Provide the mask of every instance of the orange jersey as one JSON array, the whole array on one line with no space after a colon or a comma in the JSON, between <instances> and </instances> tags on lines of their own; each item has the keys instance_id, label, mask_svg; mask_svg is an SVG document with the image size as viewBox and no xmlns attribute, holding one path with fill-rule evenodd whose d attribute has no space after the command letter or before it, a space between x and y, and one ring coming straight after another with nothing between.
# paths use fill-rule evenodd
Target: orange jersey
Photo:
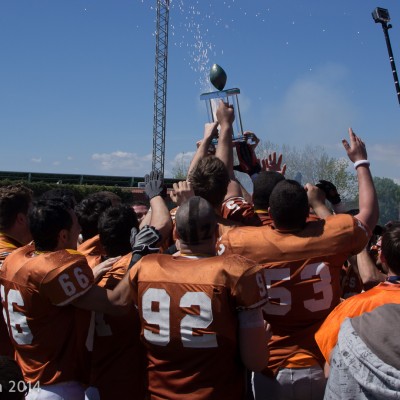
<instances>
[{"instance_id":1,"label":"orange jersey","mask_svg":"<svg viewBox=\"0 0 400 400\"><path fill-rule=\"evenodd\" d=\"M108 400L123 399L129 396L137 400L145 398L146 384L146 368L144 348L140 340L140 325L138 313L135 307L127 315L119 316L113 316L95 312L96 325L92 358L91 385L99 389L101 400ZM107 289L113 289L123 277L127 271L132 255L128 254L116 262L113 266L103 277L98 285Z\"/></svg>"},{"instance_id":2,"label":"orange jersey","mask_svg":"<svg viewBox=\"0 0 400 400\"><path fill-rule=\"evenodd\" d=\"M260 220L255 213L253 205L245 201L244 197L231 197L223 202L221 208L221 216L226 219L240 223L244 225L256 226L260 226Z\"/></svg>"},{"instance_id":3,"label":"orange jersey","mask_svg":"<svg viewBox=\"0 0 400 400\"><path fill-rule=\"evenodd\" d=\"M28 245L14 251L5 261L0 272L0 291L8 327L16 353L16 359L20 366L27 381L44 385L73 380L84 382L87 372L85 347L90 320L90 313L69 305L75 299L87 292L93 284L93 274L84 256L73 250L62 250L39 254L34 251L34 246Z\"/></svg>"},{"instance_id":4,"label":"orange jersey","mask_svg":"<svg viewBox=\"0 0 400 400\"><path fill-rule=\"evenodd\" d=\"M359 274L351 264L349 266L343 265L341 271L341 298L345 299L358 294L363 291L363 284Z\"/></svg>"},{"instance_id":5,"label":"orange jersey","mask_svg":"<svg viewBox=\"0 0 400 400\"><path fill-rule=\"evenodd\" d=\"M326 361L329 363L331 352L336 344L341 323L347 318L357 317L366 312L371 311L376 308L387 303L391 303L400 304L400 285L383 282L371 289L358 295L353 296L339 304L329 315L315 335L316 341Z\"/></svg>"},{"instance_id":6,"label":"orange jersey","mask_svg":"<svg viewBox=\"0 0 400 400\"><path fill-rule=\"evenodd\" d=\"M237 310L260 307L266 302L265 288L260 288L256 277L261 268L250 261L238 256L229 256L204 258L161 255L147 255L133 266L130 273L135 302L138 306L141 323L141 336L147 350L148 368L148 382L151 399L225 399L234 400L243 398L245 387L245 371L239 355Z\"/></svg>"},{"instance_id":7,"label":"orange jersey","mask_svg":"<svg viewBox=\"0 0 400 400\"><path fill-rule=\"evenodd\" d=\"M3 313L3 309L1 303L1 296L0 299L0 355L6 355L4 356L14 357L14 351L8 332L7 326L4 320ZM18 241L0 232L0 269L6 257L18 248L22 246Z\"/></svg>"},{"instance_id":8,"label":"orange jersey","mask_svg":"<svg viewBox=\"0 0 400 400\"><path fill-rule=\"evenodd\" d=\"M263 308L266 320L271 324L273 336L269 345L270 349L269 369L275 373L282 367L298 363L300 354L304 354L310 366L317 361L322 364L323 359L313 337L322 322L340 300L340 272L342 264L350 254L357 254L368 242L369 233L357 220L348 215L339 215L307 223L304 229L295 233L282 233L271 226L234 228L220 239L219 254L233 253L242 255L264 265L264 277L270 302Z\"/></svg>"},{"instance_id":9,"label":"orange jersey","mask_svg":"<svg viewBox=\"0 0 400 400\"><path fill-rule=\"evenodd\" d=\"M84 255L85 255L88 263L92 269L96 266L102 262L102 256L105 256L106 254L101 244L99 235L97 235L85 241L78 246L78 251Z\"/></svg>"}]
</instances>

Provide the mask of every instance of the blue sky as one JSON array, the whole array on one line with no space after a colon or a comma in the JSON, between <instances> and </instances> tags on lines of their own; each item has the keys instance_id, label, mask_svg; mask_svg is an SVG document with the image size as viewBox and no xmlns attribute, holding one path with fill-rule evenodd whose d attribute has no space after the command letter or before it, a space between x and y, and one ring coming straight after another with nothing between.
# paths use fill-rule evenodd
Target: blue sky
<instances>
[{"instance_id":1,"label":"blue sky","mask_svg":"<svg viewBox=\"0 0 400 400\"><path fill-rule=\"evenodd\" d=\"M205 105L198 100L201 93L208 90L206 77L213 62L221 65L228 73L227 87L241 88L240 103L244 128L256 132L261 139L267 139L279 145L286 144L302 147L308 144L321 145L335 157L344 156L341 141L350 125L366 142L373 175L395 179L400 184L399 108L381 24L374 24L371 13L377 6L389 9L394 27L389 31L395 59L400 67L400 3L396 1L344 0L329 1L270 0L171 0L170 16L165 176L170 176L174 160L181 153L192 154L197 140L201 138L206 116ZM134 176L141 176L151 169L156 0L1 0L0 5L0 110L0 131L5 144L1 149L0 170Z\"/></svg>"}]
</instances>

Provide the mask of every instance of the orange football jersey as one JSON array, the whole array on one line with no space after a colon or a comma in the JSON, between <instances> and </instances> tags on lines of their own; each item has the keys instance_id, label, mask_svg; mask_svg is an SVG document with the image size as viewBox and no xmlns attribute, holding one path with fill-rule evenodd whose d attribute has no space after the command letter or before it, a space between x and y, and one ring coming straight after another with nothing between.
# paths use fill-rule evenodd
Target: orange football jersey
<instances>
[{"instance_id":1,"label":"orange football jersey","mask_svg":"<svg viewBox=\"0 0 400 400\"><path fill-rule=\"evenodd\" d=\"M16 352L16 359L20 366L27 381L44 385L73 380L86 382L88 366L86 362L87 353L85 349L90 321L90 312L68 305L75 299L87 292L93 284L93 274L84 256L73 250L61 250L53 252L35 253L33 245L28 245L14 251L4 262L0 272L0 292L10 336Z\"/></svg>"},{"instance_id":2,"label":"orange football jersey","mask_svg":"<svg viewBox=\"0 0 400 400\"><path fill-rule=\"evenodd\" d=\"M92 269L100 263L102 262L102 256L105 256L106 254L101 244L99 235L95 235L95 236L85 241L78 246L78 251L84 255L85 255L88 263Z\"/></svg>"},{"instance_id":3,"label":"orange football jersey","mask_svg":"<svg viewBox=\"0 0 400 400\"><path fill-rule=\"evenodd\" d=\"M146 362L144 348L140 340L140 323L137 309L133 307L128 314L121 316L113 316L95 312L96 325L92 358L91 385L98 388L101 400L112 400L129 398L137 400L145 399L146 389ZM132 256L131 252L116 262L111 269L106 273L98 285L112 291L126 273Z\"/></svg>"},{"instance_id":4,"label":"orange football jersey","mask_svg":"<svg viewBox=\"0 0 400 400\"><path fill-rule=\"evenodd\" d=\"M304 366L314 364L316 359L322 365L323 359L315 342L314 335L320 325L329 313L340 301L340 273L342 265L349 255L358 253L367 243L369 234L359 221L348 215L337 215L326 219L308 222L303 230L292 233L283 233L271 226L234 228L220 239L219 254L229 254L233 253L242 255L264 265L264 278L268 292L269 302L263 309L266 320L271 324L273 335L269 344L270 350L269 369L266 373L277 372L280 367L293 367L299 364Z\"/></svg>"},{"instance_id":5,"label":"orange football jersey","mask_svg":"<svg viewBox=\"0 0 400 400\"><path fill-rule=\"evenodd\" d=\"M238 256L208 257L203 258L183 256L150 255L143 258L131 268L130 275L134 296L134 301L138 305L141 322L141 336L147 350L149 392L152 399L225 399L234 400L243 398L245 387L245 371L239 355L238 332L238 319L237 314L239 310L259 307L266 302L265 288L258 286L257 275L261 268L249 260Z\"/></svg>"},{"instance_id":6,"label":"orange football jersey","mask_svg":"<svg viewBox=\"0 0 400 400\"><path fill-rule=\"evenodd\" d=\"M4 356L14 357L14 351L8 332L7 326L4 320L3 315L3 310L1 302L1 295L0 298L0 355L6 355ZM18 248L22 246L18 241L0 232L0 269L6 257Z\"/></svg>"},{"instance_id":7,"label":"orange football jersey","mask_svg":"<svg viewBox=\"0 0 400 400\"><path fill-rule=\"evenodd\" d=\"M400 304L400 284L395 284L383 282L369 290L360 294L353 296L339 304L329 315L316 333L315 336L316 341L326 361L329 363L331 352L336 345L340 326L345 319L359 316L364 313L372 310L384 304L391 303Z\"/></svg>"},{"instance_id":8,"label":"orange football jersey","mask_svg":"<svg viewBox=\"0 0 400 400\"><path fill-rule=\"evenodd\" d=\"M255 214L253 205L245 201L244 197L231 197L223 202L221 209L221 215L222 217L232 221L238 222L244 225L256 226L260 226L260 221L256 214Z\"/></svg>"}]
</instances>

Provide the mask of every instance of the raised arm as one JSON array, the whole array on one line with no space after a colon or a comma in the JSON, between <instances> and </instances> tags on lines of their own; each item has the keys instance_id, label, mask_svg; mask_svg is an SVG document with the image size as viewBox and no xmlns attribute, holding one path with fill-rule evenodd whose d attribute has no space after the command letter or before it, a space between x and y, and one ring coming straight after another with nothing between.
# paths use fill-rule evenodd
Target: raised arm
<instances>
[{"instance_id":1,"label":"raised arm","mask_svg":"<svg viewBox=\"0 0 400 400\"><path fill-rule=\"evenodd\" d=\"M221 100L217 109L216 116L218 121L220 125L220 129L218 143L216 150L216 155L225 165L229 172L231 179L235 179L233 168L233 161L232 138L233 131L234 111L233 106L225 103Z\"/></svg>"},{"instance_id":2,"label":"raised arm","mask_svg":"<svg viewBox=\"0 0 400 400\"><path fill-rule=\"evenodd\" d=\"M325 194L321 189L316 186L307 183L305 186L305 190L307 191L307 195L310 207L314 210L315 214L320 218L324 219L332 214L328 208L325 203Z\"/></svg>"},{"instance_id":3,"label":"raised arm","mask_svg":"<svg viewBox=\"0 0 400 400\"><path fill-rule=\"evenodd\" d=\"M151 212L151 218L150 225L157 229L160 233L163 240L171 234L172 230L172 222L170 214L162 195L164 191L164 183L162 177L156 171L152 171L150 174L145 176L145 191L150 200Z\"/></svg>"},{"instance_id":4,"label":"raised arm","mask_svg":"<svg viewBox=\"0 0 400 400\"><path fill-rule=\"evenodd\" d=\"M201 140L199 144L196 152L190 164L188 171L187 176L189 176L191 171L192 171L200 160L208 155L209 153L210 146L212 146L212 140L217 136L218 132L217 128L219 124L217 121L212 123L206 123L204 129L204 135L203 140Z\"/></svg>"},{"instance_id":5,"label":"raised arm","mask_svg":"<svg viewBox=\"0 0 400 400\"><path fill-rule=\"evenodd\" d=\"M354 167L356 168L359 188L359 212L355 217L372 231L377 223L379 215L379 210L376 192L373 182L369 167L369 162L367 159L367 152L364 142L349 128L350 145L346 139L341 140L350 160L354 163Z\"/></svg>"}]
</instances>

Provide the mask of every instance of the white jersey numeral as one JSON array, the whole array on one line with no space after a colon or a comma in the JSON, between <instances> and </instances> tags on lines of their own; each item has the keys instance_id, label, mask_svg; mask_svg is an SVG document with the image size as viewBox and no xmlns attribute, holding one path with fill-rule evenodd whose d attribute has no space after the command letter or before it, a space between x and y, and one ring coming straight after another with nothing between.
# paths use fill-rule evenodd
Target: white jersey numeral
<instances>
[{"instance_id":1,"label":"white jersey numeral","mask_svg":"<svg viewBox=\"0 0 400 400\"><path fill-rule=\"evenodd\" d=\"M22 345L28 345L32 343L33 337L32 333L28 325L27 319L24 313L20 311L16 311L14 308L15 305L21 308L25 305L21 294L18 290L12 289L9 290L6 298L4 287L0 285L0 296L3 300L3 312L4 318L7 324L11 329L11 333L13 338L17 344Z\"/></svg>"},{"instance_id":2,"label":"white jersey numeral","mask_svg":"<svg viewBox=\"0 0 400 400\"><path fill-rule=\"evenodd\" d=\"M71 280L70 274L64 273L57 278L65 294L70 297L76 294L77 290L74 284ZM90 282L88 277L84 274L81 268L77 267L72 271L77 282L82 289L88 288Z\"/></svg>"},{"instance_id":3,"label":"white jersey numeral","mask_svg":"<svg viewBox=\"0 0 400 400\"><path fill-rule=\"evenodd\" d=\"M203 292L187 292L181 297L179 305L182 308L189 308L194 306L199 308L199 315L188 314L182 318L180 326L180 333L183 346L189 348L210 348L217 347L217 339L215 333L207 333L200 335L193 335L193 329L205 329L209 327L213 320L211 300L207 294ZM148 329L144 328L144 336L147 341L155 345L166 346L170 341L170 308L171 300L169 294L163 289L150 288L145 291L142 298L142 314L145 321L149 324L157 326L159 332L154 332Z\"/></svg>"},{"instance_id":4,"label":"white jersey numeral","mask_svg":"<svg viewBox=\"0 0 400 400\"><path fill-rule=\"evenodd\" d=\"M313 283L313 293L310 293L310 298L303 301L304 307L311 312L315 312L328 309L331 305L333 298L333 290L331 284L331 275L328 266L323 263L313 263L305 266L300 274L301 280L307 280L314 276L319 276L320 280ZM269 268L265 268L263 271L269 298L277 301L274 304L268 303L263 307L265 313L273 315L285 315L292 309L292 296L289 289L280 286L272 287L272 282L286 281L290 281L290 268L283 268L279 269ZM322 294L317 300L315 294Z\"/></svg>"}]
</instances>

